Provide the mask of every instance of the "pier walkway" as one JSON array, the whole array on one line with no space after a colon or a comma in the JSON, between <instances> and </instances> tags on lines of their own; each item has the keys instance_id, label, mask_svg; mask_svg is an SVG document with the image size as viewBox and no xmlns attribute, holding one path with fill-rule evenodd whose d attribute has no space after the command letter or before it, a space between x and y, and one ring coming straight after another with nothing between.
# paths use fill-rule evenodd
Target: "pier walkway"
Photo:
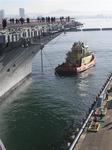
<instances>
[{"instance_id":1,"label":"pier walkway","mask_svg":"<svg viewBox=\"0 0 112 150\"><path fill-rule=\"evenodd\" d=\"M86 134L81 137L83 138L80 138L79 142L74 150L112 150L112 107L111 109L112 101L112 97L110 97L110 101L108 101L108 105L109 104L107 109L107 113L105 117L103 119L101 123L100 121L101 126L98 132L90 132L84 133ZM112 93L111 94L112 96Z\"/></svg>"},{"instance_id":2,"label":"pier walkway","mask_svg":"<svg viewBox=\"0 0 112 150\"><path fill-rule=\"evenodd\" d=\"M90 124L88 121L88 124L85 130L81 136L78 142L78 143L74 149L75 150L112 150L112 140L111 142L112 138L112 90L110 91L109 91L108 95L106 99L106 100L103 101L103 104L107 111L106 110L106 114L105 116L100 118L101 117L97 117L97 120L100 125L99 131L97 132L92 132L88 131L88 128ZM110 89L110 85L112 85L112 80L109 85L108 85ZM91 116L90 123L92 119L92 118Z\"/></svg>"},{"instance_id":3,"label":"pier walkway","mask_svg":"<svg viewBox=\"0 0 112 150\"><path fill-rule=\"evenodd\" d=\"M93 103L91 107L88 115L86 119L83 123L83 124L78 133L75 137L73 142L72 143L69 148L69 150L112 150L112 129L112 72L108 77L105 83L101 89L98 95Z\"/></svg>"}]
</instances>

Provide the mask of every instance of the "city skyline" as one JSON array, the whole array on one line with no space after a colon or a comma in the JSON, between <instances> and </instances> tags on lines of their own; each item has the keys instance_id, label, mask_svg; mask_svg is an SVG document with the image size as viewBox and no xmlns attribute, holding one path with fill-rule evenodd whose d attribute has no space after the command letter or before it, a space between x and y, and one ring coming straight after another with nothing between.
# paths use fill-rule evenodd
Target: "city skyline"
<instances>
[{"instance_id":1,"label":"city skyline","mask_svg":"<svg viewBox=\"0 0 112 150\"><path fill-rule=\"evenodd\" d=\"M19 12L19 8L24 8L26 13L26 14L31 13L46 14L50 12L55 11L62 9L69 11L80 12L94 12L92 13L100 12L102 13L107 11L108 12L110 11L111 13L112 4L111 0L98 0L100 1L94 0L95 1L89 0L56 0L34 0L32 4L32 0L16 0L16 3L15 0L0 0L0 10L4 9L6 15L11 14L15 14L16 16Z\"/></svg>"}]
</instances>

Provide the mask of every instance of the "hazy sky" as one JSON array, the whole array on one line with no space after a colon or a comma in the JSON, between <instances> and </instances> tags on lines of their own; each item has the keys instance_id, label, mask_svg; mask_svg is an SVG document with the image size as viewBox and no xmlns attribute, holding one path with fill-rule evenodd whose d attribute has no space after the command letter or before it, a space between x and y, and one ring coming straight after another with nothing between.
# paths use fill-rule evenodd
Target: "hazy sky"
<instances>
[{"instance_id":1,"label":"hazy sky","mask_svg":"<svg viewBox=\"0 0 112 150\"><path fill-rule=\"evenodd\" d=\"M5 9L6 14L18 14L18 8L20 7L25 8L25 9L27 13L32 12L37 12L35 13L43 12L47 13L51 11L55 11L59 9L64 9L72 11L80 11L84 12L89 11L95 12L95 11L99 12L108 11L112 11L112 0L0 0L0 9Z\"/></svg>"}]
</instances>

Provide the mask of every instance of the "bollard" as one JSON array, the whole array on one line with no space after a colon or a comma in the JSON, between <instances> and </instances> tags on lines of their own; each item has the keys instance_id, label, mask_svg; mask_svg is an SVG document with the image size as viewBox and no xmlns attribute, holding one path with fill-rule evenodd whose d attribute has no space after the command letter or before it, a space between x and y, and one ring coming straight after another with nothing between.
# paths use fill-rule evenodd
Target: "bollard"
<instances>
[{"instance_id":1,"label":"bollard","mask_svg":"<svg viewBox=\"0 0 112 150\"><path fill-rule=\"evenodd\" d=\"M71 138L74 139L75 139L75 135L72 135Z\"/></svg>"},{"instance_id":2,"label":"bollard","mask_svg":"<svg viewBox=\"0 0 112 150\"><path fill-rule=\"evenodd\" d=\"M69 142L68 141L67 146L70 147L71 143Z\"/></svg>"},{"instance_id":3,"label":"bollard","mask_svg":"<svg viewBox=\"0 0 112 150\"><path fill-rule=\"evenodd\" d=\"M76 132L79 132L79 128L78 129L77 127Z\"/></svg>"}]
</instances>

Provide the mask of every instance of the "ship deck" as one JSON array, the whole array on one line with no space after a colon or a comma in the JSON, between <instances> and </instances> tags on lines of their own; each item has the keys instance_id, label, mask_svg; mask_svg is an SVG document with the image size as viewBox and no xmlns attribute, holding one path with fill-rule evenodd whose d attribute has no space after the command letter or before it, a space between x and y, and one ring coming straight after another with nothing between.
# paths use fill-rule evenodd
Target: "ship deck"
<instances>
[{"instance_id":1,"label":"ship deck","mask_svg":"<svg viewBox=\"0 0 112 150\"><path fill-rule=\"evenodd\" d=\"M85 132L81 138L80 139L75 149L73 150L112 150L112 140L111 142L112 138L112 92L108 94L110 94L110 95L108 99L107 108L107 113L105 117L101 120L100 125L101 125L99 131L97 132Z\"/></svg>"},{"instance_id":2,"label":"ship deck","mask_svg":"<svg viewBox=\"0 0 112 150\"><path fill-rule=\"evenodd\" d=\"M49 28L49 24L52 25L56 25L60 24L63 25L67 25L68 26L68 30L72 27L76 26L75 25L75 22L69 22L65 21L61 22L58 18L58 21L57 19L55 23L49 22L50 23L46 22L40 22L35 19L31 19L31 21L29 23L25 22L23 24L19 23L10 23L10 21L7 21L7 27L4 29L3 29L1 21L0 24L0 31L2 31L12 29L16 29L14 30L21 28L32 28L36 26L48 26ZM66 28L67 30L67 27Z\"/></svg>"},{"instance_id":3,"label":"ship deck","mask_svg":"<svg viewBox=\"0 0 112 150\"><path fill-rule=\"evenodd\" d=\"M21 28L25 28L26 26L26 28L30 27L34 27L38 25L40 26L44 25L48 25L45 23L41 23L36 21L34 22L27 23L25 22L24 24L18 23L19 24L14 23L13 25L13 23L9 23L8 21L7 26L7 28L5 30L12 28L14 29ZM3 28L1 22L0 24L0 30L4 31L3 30Z\"/></svg>"}]
</instances>

